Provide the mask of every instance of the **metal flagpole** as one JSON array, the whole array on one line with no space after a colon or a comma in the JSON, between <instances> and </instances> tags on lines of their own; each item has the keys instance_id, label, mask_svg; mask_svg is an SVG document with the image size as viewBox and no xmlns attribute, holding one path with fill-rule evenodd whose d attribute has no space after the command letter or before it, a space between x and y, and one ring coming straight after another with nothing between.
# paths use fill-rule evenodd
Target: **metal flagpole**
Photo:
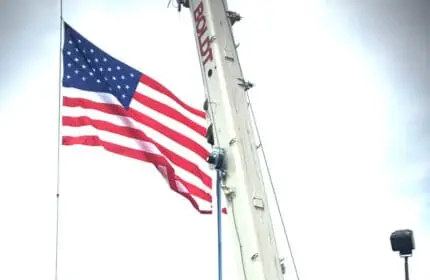
<instances>
[{"instance_id":1,"label":"metal flagpole","mask_svg":"<svg viewBox=\"0 0 430 280\"><path fill-rule=\"evenodd\" d=\"M218 280L223 280L223 268L222 263L223 259L222 240L222 195L222 182L225 178L226 173L224 167L224 149L215 147L209 156L207 160L211 168L211 169L215 169L216 173L216 201L217 223L217 238L218 248L217 252L218 256Z\"/></svg>"},{"instance_id":2,"label":"metal flagpole","mask_svg":"<svg viewBox=\"0 0 430 280\"><path fill-rule=\"evenodd\" d=\"M57 280L58 278L58 269L59 247L59 237L60 215L60 200L59 202L60 194L60 171L61 173L60 164L60 154L62 142L61 130L62 122L61 110L62 102L62 96L61 92L62 86L62 56L63 34L63 22L64 24L63 15L63 0L59 0L59 6L60 18L59 51L58 88L58 119L57 128L58 132L57 147L57 157L56 180L56 222L55 245L55 270L54 279Z\"/></svg>"},{"instance_id":3,"label":"metal flagpole","mask_svg":"<svg viewBox=\"0 0 430 280\"><path fill-rule=\"evenodd\" d=\"M216 192L217 214L217 229L218 251L218 280L222 280L223 279L222 274L223 269L222 268L222 252L222 210L221 183L223 170L217 170L216 183Z\"/></svg>"}]
</instances>

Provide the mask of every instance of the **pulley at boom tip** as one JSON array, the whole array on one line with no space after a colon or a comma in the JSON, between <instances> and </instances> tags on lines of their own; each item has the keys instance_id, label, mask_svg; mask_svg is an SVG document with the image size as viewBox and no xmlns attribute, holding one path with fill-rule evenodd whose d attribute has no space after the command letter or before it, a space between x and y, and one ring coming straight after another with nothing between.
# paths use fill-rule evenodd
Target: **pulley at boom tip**
<instances>
[{"instance_id":1,"label":"pulley at boom tip","mask_svg":"<svg viewBox=\"0 0 430 280\"><path fill-rule=\"evenodd\" d=\"M227 18L229 19L232 26L243 18L239 13L232 11L226 11ZM182 8L182 6L186 8L190 8L190 1L188 0L176 0L178 12L181 12Z\"/></svg>"},{"instance_id":2,"label":"pulley at boom tip","mask_svg":"<svg viewBox=\"0 0 430 280\"><path fill-rule=\"evenodd\" d=\"M184 8L188 8L190 7L189 0L176 0L177 4L178 12L181 12L182 6L186 7Z\"/></svg>"}]
</instances>

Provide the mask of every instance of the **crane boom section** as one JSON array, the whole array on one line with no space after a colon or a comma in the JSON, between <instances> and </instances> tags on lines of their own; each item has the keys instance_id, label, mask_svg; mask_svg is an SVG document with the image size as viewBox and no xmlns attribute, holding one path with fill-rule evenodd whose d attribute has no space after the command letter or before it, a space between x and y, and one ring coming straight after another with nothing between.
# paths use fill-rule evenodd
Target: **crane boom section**
<instances>
[{"instance_id":1,"label":"crane boom section","mask_svg":"<svg viewBox=\"0 0 430 280\"><path fill-rule=\"evenodd\" d=\"M215 143L226 151L225 165L227 174L223 182L225 193L228 199L228 214L240 239L240 244L237 249L240 262L243 267L243 279L250 280L279 280L283 279L274 232L272 221L269 213L267 197L265 191L256 146L248 103L247 91L251 85L244 80L231 28L232 23L228 13L225 0L191 0L187 2L190 9L194 27L194 31L206 96L209 104L211 121L213 124Z\"/></svg>"}]
</instances>

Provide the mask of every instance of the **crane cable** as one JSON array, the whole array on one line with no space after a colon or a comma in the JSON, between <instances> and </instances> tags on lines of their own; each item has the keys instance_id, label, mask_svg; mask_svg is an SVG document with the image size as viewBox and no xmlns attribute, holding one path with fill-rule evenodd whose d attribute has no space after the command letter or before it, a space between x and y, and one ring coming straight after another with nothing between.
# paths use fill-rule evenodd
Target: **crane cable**
<instances>
[{"instance_id":1,"label":"crane cable","mask_svg":"<svg viewBox=\"0 0 430 280\"><path fill-rule=\"evenodd\" d=\"M275 200L277 211L281 221L283 232L289 251L290 256L295 274L297 280L300 280L300 277L292 250L291 243L288 236L285 222L282 213L274 184L273 179L271 175L269 166L260 135L251 101L247 90L246 93L249 110L252 117L256 135L259 143L258 147L261 151L266 171L267 171L269 181L273 195ZM213 125L213 132L215 135L215 141L218 142L218 138L216 126L214 119L213 105L216 105L216 103L210 100L210 96L206 96L208 103L208 108L207 112ZM232 207L232 213L235 230L240 252L242 264L242 269L244 265L241 237L239 235L237 228L236 219L234 211L234 207ZM176 8L172 0L169 0L167 7L172 6ZM234 36L231 27L227 28L231 35L234 41ZM207 83L206 79L203 79L204 86L207 88ZM204 73L203 67L199 62L202 73ZM243 274L246 280L246 274L244 270L243 270ZM222 1L224 6L226 2ZM238 59L238 63L240 67L240 63ZM234 203L231 200L230 203Z\"/></svg>"},{"instance_id":2,"label":"crane cable","mask_svg":"<svg viewBox=\"0 0 430 280\"><path fill-rule=\"evenodd\" d=\"M248 91L246 91L247 98L249 110L251 114L253 121L258 142L259 143L257 147L261 150L261 152L266 171L267 171L269 181L274 198L278 214L280 218L282 226L285 239L286 240L294 271L295 271L296 279L300 280L300 277L292 250L291 243L289 239L284 218L280 206L276 190L270 170L266 155L263 146L256 120L254 112Z\"/></svg>"},{"instance_id":3,"label":"crane cable","mask_svg":"<svg viewBox=\"0 0 430 280\"><path fill-rule=\"evenodd\" d=\"M274 198L278 214L280 218L283 230L285 240L286 240L290 256L297 280L300 280L300 277L292 250L291 243L288 236L285 222L282 213L274 184L273 179L271 175L269 166L265 152L263 146L259 130L257 125L255 116L248 91L249 90L245 90L246 95L249 109L252 118L255 131L259 145L257 145L257 149L259 148L261 151L266 171L267 172L269 181ZM230 24L227 29L225 26L225 31L229 32L234 44L235 40L233 31ZM226 0L222 0L222 5L224 6L224 10L227 11ZM237 63L239 64L239 68L242 69L240 65L240 61L241 60L237 59ZM238 58L237 50L236 55Z\"/></svg>"},{"instance_id":4,"label":"crane cable","mask_svg":"<svg viewBox=\"0 0 430 280\"><path fill-rule=\"evenodd\" d=\"M249 111L253 120L252 120L259 145L256 146L261 150L263 160L268 177L271 188L274 198L278 214L280 218L283 230L284 237L287 243L288 248L293 267L297 280L300 280L300 277L292 250L291 243L289 239L287 231L285 222L282 213L274 184L273 179L271 175L269 166L266 155L264 151L263 145L258 127L256 121L254 112L248 91L249 90L245 90L246 95L248 104ZM231 26L227 27L229 28L225 27L225 31L229 32L234 42L234 34ZM227 10L225 1L222 1L225 10ZM239 64L239 68L242 69L240 65L240 61L241 60L237 59L237 63ZM237 51L235 56L238 56ZM213 123L214 127L215 127L214 121ZM208 107L211 108L211 106ZM234 218L234 212L233 215Z\"/></svg>"}]
</instances>

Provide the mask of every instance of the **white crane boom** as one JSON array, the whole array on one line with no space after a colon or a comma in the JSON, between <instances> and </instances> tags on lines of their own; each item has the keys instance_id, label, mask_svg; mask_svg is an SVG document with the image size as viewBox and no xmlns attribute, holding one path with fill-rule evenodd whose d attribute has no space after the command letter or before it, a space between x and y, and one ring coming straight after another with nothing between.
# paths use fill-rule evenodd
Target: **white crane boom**
<instances>
[{"instance_id":1,"label":"white crane boom","mask_svg":"<svg viewBox=\"0 0 430 280\"><path fill-rule=\"evenodd\" d=\"M195 36L206 94L209 105L214 138L216 145L225 150L225 162L226 176L223 180L223 188L228 200L228 214L233 224L240 241L237 251L242 266L243 280L282 280L283 278L272 222L269 212L267 198L264 187L248 104L247 91L252 85L244 80L238 58L231 27L234 22L240 18L236 13L228 12L226 0L178 0L178 3L190 9L193 22Z\"/></svg>"}]
</instances>

